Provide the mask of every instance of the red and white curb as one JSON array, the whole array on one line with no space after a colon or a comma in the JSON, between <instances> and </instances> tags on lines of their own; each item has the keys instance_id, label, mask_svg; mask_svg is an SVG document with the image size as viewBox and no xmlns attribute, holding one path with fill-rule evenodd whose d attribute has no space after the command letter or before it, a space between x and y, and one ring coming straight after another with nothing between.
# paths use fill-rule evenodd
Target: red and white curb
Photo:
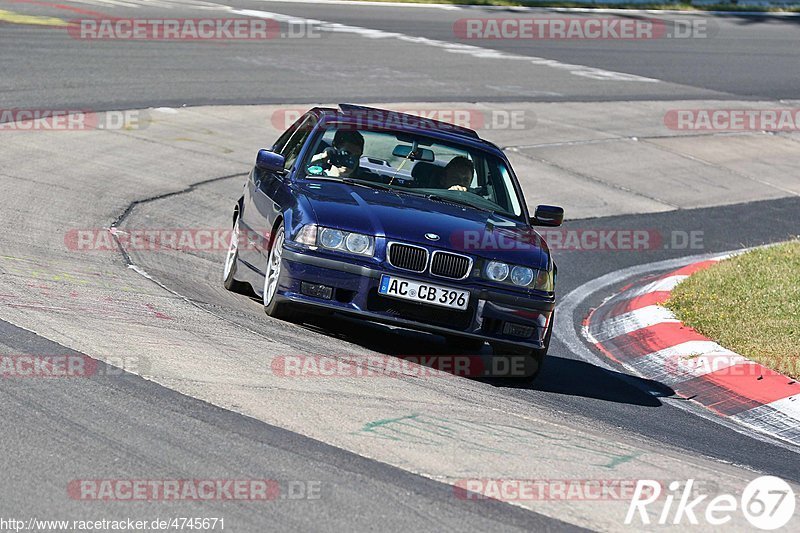
<instances>
[{"instance_id":1,"label":"red and white curb","mask_svg":"<svg viewBox=\"0 0 800 533\"><path fill-rule=\"evenodd\" d=\"M716 413L752 428L795 444L800 444L800 383L731 351L704 337L678 320L671 311L659 304L667 300L675 286L690 275L713 265L723 257L693 263L660 276L645 278L629 285L592 311L583 326L583 335L607 357L645 377L666 384L679 396L701 404ZM757 323L748 325L743 322L742 327L757 327Z\"/></svg>"}]
</instances>

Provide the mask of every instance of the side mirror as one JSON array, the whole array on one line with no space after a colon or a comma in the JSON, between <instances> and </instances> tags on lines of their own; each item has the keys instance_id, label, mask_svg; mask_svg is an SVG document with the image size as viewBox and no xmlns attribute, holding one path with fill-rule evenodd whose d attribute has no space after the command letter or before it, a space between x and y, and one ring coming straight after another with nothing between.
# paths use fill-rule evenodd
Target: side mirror
<instances>
[{"instance_id":1,"label":"side mirror","mask_svg":"<svg viewBox=\"0 0 800 533\"><path fill-rule=\"evenodd\" d=\"M533 224L539 226L558 227L563 223L564 215L564 211L561 207L545 205L538 205L533 218Z\"/></svg>"},{"instance_id":2,"label":"side mirror","mask_svg":"<svg viewBox=\"0 0 800 533\"><path fill-rule=\"evenodd\" d=\"M258 152L255 165L258 169L269 172L277 172L284 173L285 159L282 155L265 149L262 149Z\"/></svg>"}]
</instances>

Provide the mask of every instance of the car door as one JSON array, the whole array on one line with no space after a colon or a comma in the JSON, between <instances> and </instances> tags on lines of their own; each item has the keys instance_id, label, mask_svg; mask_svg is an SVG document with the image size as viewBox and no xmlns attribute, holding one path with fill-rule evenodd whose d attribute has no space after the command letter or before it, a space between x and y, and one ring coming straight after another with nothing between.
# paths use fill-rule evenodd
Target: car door
<instances>
[{"instance_id":1,"label":"car door","mask_svg":"<svg viewBox=\"0 0 800 533\"><path fill-rule=\"evenodd\" d=\"M258 236L253 244L254 253L252 258L258 271L263 274L269 252L270 232L285 206L278 202L276 194L279 188L284 187L295 164L304 144L316 122L316 118L310 114L303 117L281 137L273 148L285 158L284 172L266 172L256 168L252 175L250 213L246 215L245 221L248 225L253 224L252 228L257 230Z\"/></svg>"},{"instance_id":2,"label":"car door","mask_svg":"<svg viewBox=\"0 0 800 533\"><path fill-rule=\"evenodd\" d=\"M271 228L268 224L268 220L263 219L255 202L262 203L261 183L264 173L255 167L250 174L246 183L243 198L242 212L240 214L240 228L243 235L240 245L239 258L252 269L263 273L262 251L268 244L268 239ZM284 148L306 118L306 116L302 116L281 135L270 150L280 154Z\"/></svg>"}]
</instances>

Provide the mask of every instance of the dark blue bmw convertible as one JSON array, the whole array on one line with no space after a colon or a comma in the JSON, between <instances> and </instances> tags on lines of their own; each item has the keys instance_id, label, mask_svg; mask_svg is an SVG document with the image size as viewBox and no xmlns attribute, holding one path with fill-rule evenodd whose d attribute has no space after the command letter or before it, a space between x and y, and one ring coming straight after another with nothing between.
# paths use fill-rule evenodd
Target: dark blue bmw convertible
<instances>
[{"instance_id":1,"label":"dark blue bmw convertible","mask_svg":"<svg viewBox=\"0 0 800 533\"><path fill-rule=\"evenodd\" d=\"M269 150L261 150L233 212L233 234L224 267L224 284L230 291L258 293L269 316L297 321L304 312L324 310L434 333L457 345L477 347L488 341L495 353L525 354L541 368L553 327L556 267L547 246L532 226L559 226L564 218L562 208L542 205L530 216L519 184L503 151L470 129L411 115L343 103L339 108L312 108L288 129Z\"/></svg>"}]
</instances>

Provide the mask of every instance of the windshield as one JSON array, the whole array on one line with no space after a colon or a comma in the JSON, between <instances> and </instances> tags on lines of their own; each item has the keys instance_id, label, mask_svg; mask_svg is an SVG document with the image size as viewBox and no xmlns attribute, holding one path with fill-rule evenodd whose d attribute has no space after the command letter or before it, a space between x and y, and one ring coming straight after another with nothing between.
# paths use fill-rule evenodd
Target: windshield
<instances>
[{"instance_id":1,"label":"windshield","mask_svg":"<svg viewBox=\"0 0 800 533\"><path fill-rule=\"evenodd\" d=\"M389 188L414 194L433 195L439 199L517 217L522 217L521 200L515 190L511 173L503 159L484 151L459 144L446 143L430 137L403 132L370 131L330 127L319 137L302 167L309 178L325 177L355 180L360 183Z\"/></svg>"}]
</instances>

